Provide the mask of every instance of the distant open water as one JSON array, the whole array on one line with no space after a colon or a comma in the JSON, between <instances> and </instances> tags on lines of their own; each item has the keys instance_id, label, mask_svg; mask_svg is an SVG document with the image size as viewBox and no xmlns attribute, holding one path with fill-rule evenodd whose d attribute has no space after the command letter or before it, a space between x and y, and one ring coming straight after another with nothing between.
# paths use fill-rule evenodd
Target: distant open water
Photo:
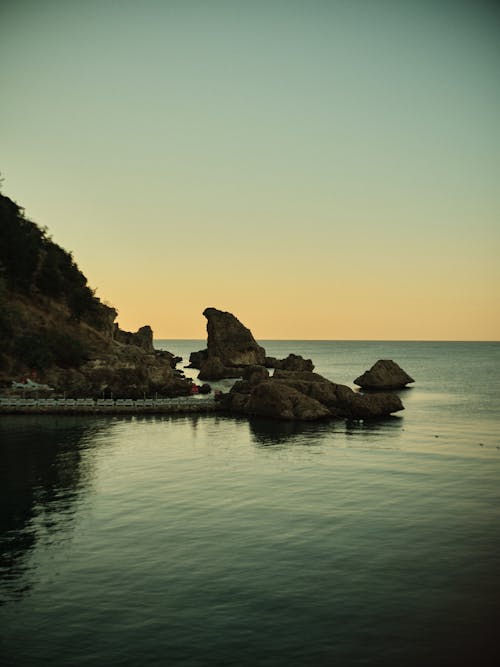
<instances>
[{"instance_id":1,"label":"distant open water","mask_svg":"<svg viewBox=\"0 0 500 667\"><path fill-rule=\"evenodd\" d=\"M32 666L241 665L247 666L354 665L499 665L500 575L500 343L262 341L269 355L282 357L292 352L312 358L319 373L346 385L380 358L393 358L417 380L413 388L399 392L407 410L380 423L327 422L300 424L206 416L133 417L1 416L0 425L0 665ZM157 341L157 346L185 357L204 346L203 341Z\"/></svg>"}]
</instances>

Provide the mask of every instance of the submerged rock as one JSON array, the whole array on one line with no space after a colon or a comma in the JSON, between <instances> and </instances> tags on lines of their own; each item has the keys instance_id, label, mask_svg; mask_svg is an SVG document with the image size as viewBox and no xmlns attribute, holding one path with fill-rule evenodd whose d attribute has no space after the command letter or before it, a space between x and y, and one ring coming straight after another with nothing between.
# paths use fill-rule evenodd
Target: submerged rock
<instances>
[{"instance_id":1,"label":"submerged rock","mask_svg":"<svg viewBox=\"0 0 500 667\"><path fill-rule=\"evenodd\" d=\"M411 383L416 381L404 371L398 364L391 360L378 360L370 369L366 371L360 376L354 380L354 383L364 389L379 389L384 390L404 388L408 383Z\"/></svg>"}]
</instances>

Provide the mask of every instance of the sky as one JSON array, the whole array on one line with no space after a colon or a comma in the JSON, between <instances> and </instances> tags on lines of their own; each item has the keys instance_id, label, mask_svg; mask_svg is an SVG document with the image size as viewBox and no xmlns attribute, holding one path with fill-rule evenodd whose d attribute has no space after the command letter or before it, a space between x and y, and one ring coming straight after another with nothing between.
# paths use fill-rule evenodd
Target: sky
<instances>
[{"instance_id":1,"label":"sky","mask_svg":"<svg viewBox=\"0 0 500 667\"><path fill-rule=\"evenodd\" d=\"M117 308L120 327L131 330L150 323L156 338L205 338L203 311L207 305L232 312L260 339L500 340L500 3L492 1L396 0L222 1L0 0L0 170L4 179L2 191L24 207L27 216L48 230L55 241L71 252L99 297Z\"/></svg>"}]
</instances>

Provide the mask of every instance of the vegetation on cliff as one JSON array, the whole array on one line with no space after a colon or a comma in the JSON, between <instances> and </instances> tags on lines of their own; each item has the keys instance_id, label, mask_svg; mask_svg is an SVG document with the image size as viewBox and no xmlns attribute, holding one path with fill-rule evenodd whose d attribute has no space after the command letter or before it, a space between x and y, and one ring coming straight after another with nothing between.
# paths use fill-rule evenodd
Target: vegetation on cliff
<instances>
[{"instance_id":1,"label":"vegetation on cliff","mask_svg":"<svg viewBox=\"0 0 500 667\"><path fill-rule=\"evenodd\" d=\"M101 302L87 284L87 280L76 264L71 254L52 241L47 231L25 217L23 209L6 196L0 195L0 369L5 371L12 367L24 366L40 371L54 365L66 368L80 365L87 360L90 352L81 324L83 323L99 332L106 328L116 315L115 311Z\"/></svg>"},{"instance_id":2,"label":"vegetation on cliff","mask_svg":"<svg viewBox=\"0 0 500 667\"><path fill-rule=\"evenodd\" d=\"M189 393L189 383L175 369L176 360L169 353L154 351L151 327L143 327L136 333L124 332L114 323L117 313L115 309L101 302L89 285L70 253L55 243L44 228L27 219L22 208L8 197L0 194L0 382L5 386L28 375L69 394L90 395L112 393L116 396L141 396L152 392L173 395Z\"/></svg>"}]
</instances>

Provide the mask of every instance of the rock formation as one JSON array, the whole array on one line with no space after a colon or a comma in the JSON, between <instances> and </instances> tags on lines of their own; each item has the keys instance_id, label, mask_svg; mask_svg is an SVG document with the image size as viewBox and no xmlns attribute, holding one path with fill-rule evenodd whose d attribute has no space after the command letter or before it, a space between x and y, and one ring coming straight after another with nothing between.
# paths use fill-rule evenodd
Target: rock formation
<instances>
[{"instance_id":1,"label":"rock formation","mask_svg":"<svg viewBox=\"0 0 500 667\"><path fill-rule=\"evenodd\" d=\"M404 388L409 383L413 383L414 379L405 372L398 364L391 360L378 360L370 369L354 380L354 383L364 389L373 390L388 390Z\"/></svg>"},{"instance_id":2,"label":"rock formation","mask_svg":"<svg viewBox=\"0 0 500 667\"><path fill-rule=\"evenodd\" d=\"M202 362L206 361L208 356L208 351L205 349L199 351L191 352L189 359L189 364L186 368L191 368L200 369Z\"/></svg>"},{"instance_id":3,"label":"rock formation","mask_svg":"<svg viewBox=\"0 0 500 667\"><path fill-rule=\"evenodd\" d=\"M23 209L7 197L0 195L0 387L11 387L12 381L21 382L28 378L50 386L57 394L82 397L108 396L134 398L157 393L164 396L189 395L192 383L174 369L178 359L168 352L154 350L152 329L148 326L141 327L136 333L122 331L115 322L117 311L101 302L87 283L87 279L79 269L71 254L53 242L44 230L24 216Z\"/></svg>"},{"instance_id":4,"label":"rock formation","mask_svg":"<svg viewBox=\"0 0 500 667\"><path fill-rule=\"evenodd\" d=\"M265 350L257 344L250 330L243 325L235 316L230 313L221 311L214 308L206 308L203 313L207 320L207 347L208 357L219 357L224 365L230 367L240 367L255 364L265 364Z\"/></svg>"},{"instance_id":5,"label":"rock formation","mask_svg":"<svg viewBox=\"0 0 500 667\"><path fill-rule=\"evenodd\" d=\"M357 420L378 419L404 409L399 397L393 394L373 394L365 395L357 393L348 387L331 382L320 375L309 371L292 371L276 370L270 378L266 368L250 367L245 372L243 379L235 384L229 393L223 396L222 400L225 408L233 413L263 416L285 419L313 420L327 417Z\"/></svg>"},{"instance_id":6,"label":"rock formation","mask_svg":"<svg viewBox=\"0 0 500 667\"><path fill-rule=\"evenodd\" d=\"M229 367L224 365L218 355L213 357L208 357L204 360L201 361L198 377L201 380L215 380L227 378L240 378L243 370L241 367Z\"/></svg>"},{"instance_id":7,"label":"rock formation","mask_svg":"<svg viewBox=\"0 0 500 667\"><path fill-rule=\"evenodd\" d=\"M62 369L54 367L45 370L39 375L59 393L65 393L67 397L78 397L85 396L123 398L141 398L145 395L150 397L156 394L163 396L172 396L189 395L191 388L191 381L183 377L181 373L172 368L169 357L163 357L162 351L155 351L151 354L145 354L141 348L133 345L123 345L106 352L97 352L85 363L77 368Z\"/></svg>"},{"instance_id":8,"label":"rock formation","mask_svg":"<svg viewBox=\"0 0 500 667\"><path fill-rule=\"evenodd\" d=\"M211 380L226 378L241 377L244 367L256 364L265 365L265 350L257 344L250 330L243 325L233 314L213 308L206 308L203 313L207 320L207 349L191 353L190 358L190 367L200 369L199 379Z\"/></svg>"},{"instance_id":9,"label":"rock formation","mask_svg":"<svg viewBox=\"0 0 500 667\"><path fill-rule=\"evenodd\" d=\"M303 358L301 355L290 354L284 359L280 360L273 357L265 357L265 367L272 368L283 370L296 371L313 371L314 367L312 360Z\"/></svg>"},{"instance_id":10,"label":"rock formation","mask_svg":"<svg viewBox=\"0 0 500 667\"><path fill-rule=\"evenodd\" d=\"M135 333L124 331L119 328L118 324L115 324L114 334L114 338L117 342L128 345L131 344L141 348L146 352L150 354L154 352L153 339L153 332L150 326L146 325L142 327Z\"/></svg>"}]
</instances>

